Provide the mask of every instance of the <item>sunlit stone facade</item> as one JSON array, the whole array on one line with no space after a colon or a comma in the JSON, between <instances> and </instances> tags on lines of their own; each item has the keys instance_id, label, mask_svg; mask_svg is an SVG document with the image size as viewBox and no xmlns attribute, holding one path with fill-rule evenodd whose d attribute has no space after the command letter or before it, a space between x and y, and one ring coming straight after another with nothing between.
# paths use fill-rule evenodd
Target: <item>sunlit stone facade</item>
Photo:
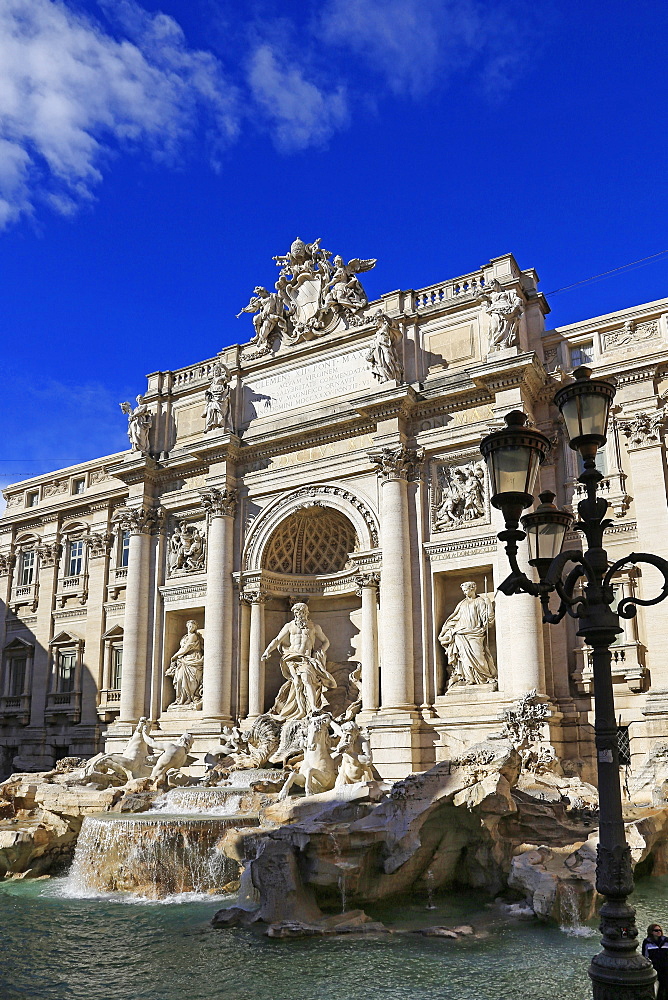
<instances>
[{"instance_id":1,"label":"sunlit stone facade","mask_svg":"<svg viewBox=\"0 0 668 1000\"><path fill-rule=\"evenodd\" d=\"M302 601L330 641L326 663L341 685L360 664L361 721L369 728L377 769L388 778L427 768L494 730L503 709L529 689L536 688L551 703L550 733L557 751L591 774L593 745L591 664L572 623L547 628L532 597L494 595L508 568L478 451L479 440L511 409L523 409L554 442L540 479L566 505L576 496L577 457L566 447L551 398L562 376L583 361L619 386L609 440L601 460L613 522L607 545L614 560L633 549L668 556L668 504L664 434L668 381L668 298L557 329L546 329L547 302L537 289L538 277L507 255L468 275L416 291L396 291L368 304L352 266L334 263L321 281L332 290L309 312L308 287L326 264L292 263L288 297L252 300L256 335L250 345L226 347L216 358L149 376L132 449L6 488L7 508L0 522L0 738L5 768L47 768L64 755L89 756L103 747L121 746L142 714L154 720L156 738L190 731L198 757L218 744L222 727L239 718L244 728L272 706L283 680L277 654L263 660L263 652ZM619 719L637 767L656 740L668 736L668 604L660 604L628 622L614 650L613 670ZM466 581L487 604L483 642L497 676L484 683L457 683L453 650L438 634L463 597ZM189 654L197 695L178 694L172 659L188 633L203 640L203 655ZM648 572L619 574L618 592L652 596L658 583Z\"/></svg>"}]
</instances>

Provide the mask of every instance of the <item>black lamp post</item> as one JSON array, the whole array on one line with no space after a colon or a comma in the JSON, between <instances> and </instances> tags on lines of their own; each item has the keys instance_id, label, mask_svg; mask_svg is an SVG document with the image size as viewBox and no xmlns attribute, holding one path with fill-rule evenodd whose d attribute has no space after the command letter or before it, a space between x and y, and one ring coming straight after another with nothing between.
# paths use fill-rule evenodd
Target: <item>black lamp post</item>
<instances>
[{"instance_id":1,"label":"black lamp post","mask_svg":"<svg viewBox=\"0 0 668 1000\"><path fill-rule=\"evenodd\" d=\"M602 475L595 467L596 450L605 444L608 415L616 387L605 380L591 380L591 370L581 367L574 372L574 381L561 387L554 396L566 425L570 447L580 452L585 468L579 479L586 489L586 498L578 503L579 520L573 526L587 538L587 552L561 549L572 515L553 506L554 493L542 492L537 510L521 517L522 511L534 502L533 491L538 470L551 444L543 434L526 426L526 416L518 410L506 415L506 427L485 437L479 448L489 467L492 492L491 503L503 512L506 527L498 536L505 544L512 572L498 589L506 595L525 592L541 599L544 623L557 624L568 614L580 621L578 633L592 649L600 820L596 888L606 898L601 908L602 951L593 958L589 969L595 1000L654 1000L655 972L650 962L638 953L634 910L626 901L634 886L630 850L625 838L618 760L617 733L612 683L610 646L621 631L619 617L630 618L636 615L636 605L654 605L668 596L668 562L648 553L632 553L610 565L603 544L603 534L612 522L605 518L608 502L596 494ZM661 593L650 601L628 596L613 609L614 597L611 580L622 567L641 562L648 563L660 570L664 580ZM532 566L536 567L539 583L534 583L518 568L517 544L528 536ZM550 597L555 590L561 602L557 612L550 611ZM525 532L519 529L520 516Z\"/></svg>"}]
</instances>

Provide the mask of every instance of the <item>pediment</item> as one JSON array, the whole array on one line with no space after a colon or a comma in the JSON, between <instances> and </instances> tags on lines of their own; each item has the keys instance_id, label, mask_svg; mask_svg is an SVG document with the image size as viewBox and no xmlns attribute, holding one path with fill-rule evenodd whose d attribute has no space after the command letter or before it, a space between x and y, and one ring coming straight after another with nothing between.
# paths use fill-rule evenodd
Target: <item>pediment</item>
<instances>
[{"instance_id":1,"label":"pediment","mask_svg":"<svg viewBox=\"0 0 668 1000\"><path fill-rule=\"evenodd\" d=\"M117 639L122 639L124 636L124 631L123 627L119 625L115 625L104 633L102 638L106 640Z\"/></svg>"},{"instance_id":2,"label":"pediment","mask_svg":"<svg viewBox=\"0 0 668 1000\"><path fill-rule=\"evenodd\" d=\"M29 642L21 637L17 637L7 644L4 648L5 654L10 653L26 653L34 651L34 644Z\"/></svg>"},{"instance_id":3,"label":"pediment","mask_svg":"<svg viewBox=\"0 0 668 1000\"><path fill-rule=\"evenodd\" d=\"M84 640L78 635L68 630L63 630L52 638L49 644L51 646L65 644L82 644Z\"/></svg>"}]
</instances>

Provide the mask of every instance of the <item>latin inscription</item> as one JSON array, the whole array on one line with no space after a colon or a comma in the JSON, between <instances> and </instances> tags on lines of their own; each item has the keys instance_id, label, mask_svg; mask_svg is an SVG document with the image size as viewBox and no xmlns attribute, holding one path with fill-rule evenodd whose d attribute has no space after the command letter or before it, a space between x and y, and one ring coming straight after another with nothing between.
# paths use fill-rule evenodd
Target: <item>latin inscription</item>
<instances>
[{"instance_id":1,"label":"latin inscription","mask_svg":"<svg viewBox=\"0 0 668 1000\"><path fill-rule=\"evenodd\" d=\"M372 387L373 379L365 358L368 348L313 362L301 368L263 378L243 387L246 398L245 421L304 407L312 404Z\"/></svg>"}]
</instances>

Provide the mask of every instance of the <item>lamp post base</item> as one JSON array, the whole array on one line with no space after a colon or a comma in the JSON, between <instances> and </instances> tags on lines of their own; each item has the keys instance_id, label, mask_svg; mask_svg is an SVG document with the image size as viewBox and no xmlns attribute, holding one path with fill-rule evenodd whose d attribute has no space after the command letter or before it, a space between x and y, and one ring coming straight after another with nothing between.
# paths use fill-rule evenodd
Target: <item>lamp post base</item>
<instances>
[{"instance_id":1,"label":"lamp post base","mask_svg":"<svg viewBox=\"0 0 668 1000\"><path fill-rule=\"evenodd\" d=\"M656 973L650 961L637 952L637 931L635 925L635 909L623 899L608 897L601 908L601 926L603 950L593 958L588 971L592 982L594 1000L655 1000Z\"/></svg>"}]
</instances>

